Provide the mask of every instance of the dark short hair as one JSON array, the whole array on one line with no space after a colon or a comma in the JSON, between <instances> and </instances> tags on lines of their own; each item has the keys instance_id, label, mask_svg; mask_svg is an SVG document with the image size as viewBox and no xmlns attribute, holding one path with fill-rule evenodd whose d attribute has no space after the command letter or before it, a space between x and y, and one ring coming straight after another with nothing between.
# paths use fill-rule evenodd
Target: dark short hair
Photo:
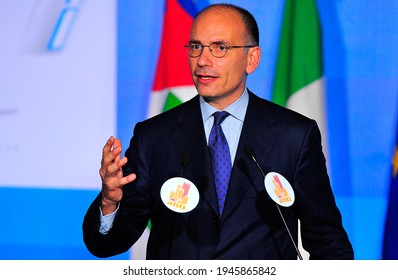
<instances>
[{"instance_id":1,"label":"dark short hair","mask_svg":"<svg viewBox=\"0 0 398 280\"><path fill-rule=\"evenodd\" d=\"M246 43L251 44L258 46L259 44L259 29L256 21L253 15L247 10L243 8L236 5L223 3L224 4L213 4L208 6L199 12L195 17L195 19L200 15L209 10L214 8L229 9L233 10L239 13L243 22L245 26L247 38L249 42Z\"/></svg>"}]
</instances>

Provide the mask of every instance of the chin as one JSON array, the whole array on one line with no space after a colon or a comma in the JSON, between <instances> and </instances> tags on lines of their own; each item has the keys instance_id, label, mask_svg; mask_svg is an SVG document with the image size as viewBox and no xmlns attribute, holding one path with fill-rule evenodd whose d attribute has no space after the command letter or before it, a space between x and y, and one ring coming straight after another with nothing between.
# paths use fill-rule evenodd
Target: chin
<instances>
[{"instance_id":1,"label":"chin","mask_svg":"<svg viewBox=\"0 0 398 280\"><path fill-rule=\"evenodd\" d=\"M212 99L216 98L216 94L213 93L213 94L206 91L198 91L198 94L204 98L207 99Z\"/></svg>"},{"instance_id":2,"label":"chin","mask_svg":"<svg viewBox=\"0 0 398 280\"><path fill-rule=\"evenodd\" d=\"M199 95L205 98L210 98L215 96L215 92L217 92L216 90L206 87L201 86L197 86L196 88L198 93L199 93Z\"/></svg>"}]
</instances>

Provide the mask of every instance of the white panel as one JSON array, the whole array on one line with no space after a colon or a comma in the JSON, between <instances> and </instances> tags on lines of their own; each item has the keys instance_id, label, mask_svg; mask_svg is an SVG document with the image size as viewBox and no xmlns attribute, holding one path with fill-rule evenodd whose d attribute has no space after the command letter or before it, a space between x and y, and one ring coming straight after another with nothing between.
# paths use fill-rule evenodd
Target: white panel
<instances>
[{"instance_id":1,"label":"white panel","mask_svg":"<svg viewBox=\"0 0 398 280\"><path fill-rule=\"evenodd\" d=\"M40 0L0 1L0 93L0 186L23 186L97 189L100 185L98 172L102 148L108 137L115 134L116 118L116 1L105 0L87 1L71 1L75 14L74 19L63 23L62 45L51 51L47 48L60 16L68 1Z\"/></svg>"}]
</instances>

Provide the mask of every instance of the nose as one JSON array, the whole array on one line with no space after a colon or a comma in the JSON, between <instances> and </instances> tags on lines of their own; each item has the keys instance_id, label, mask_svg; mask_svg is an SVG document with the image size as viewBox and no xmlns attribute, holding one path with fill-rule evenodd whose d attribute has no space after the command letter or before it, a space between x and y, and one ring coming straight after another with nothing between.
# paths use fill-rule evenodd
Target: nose
<instances>
[{"instance_id":1,"label":"nose","mask_svg":"<svg viewBox=\"0 0 398 280\"><path fill-rule=\"evenodd\" d=\"M208 66L212 64L212 60L213 56L211 53L210 47L208 46L204 46L201 54L198 58L197 64L200 66Z\"/></svg>"}]
</instances>

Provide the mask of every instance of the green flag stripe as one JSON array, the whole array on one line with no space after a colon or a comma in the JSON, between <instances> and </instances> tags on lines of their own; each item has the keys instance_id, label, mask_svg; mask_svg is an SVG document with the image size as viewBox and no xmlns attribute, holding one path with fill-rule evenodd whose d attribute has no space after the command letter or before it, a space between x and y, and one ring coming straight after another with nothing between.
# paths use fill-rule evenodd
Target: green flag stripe
<instances>
[{"instance_id":1,"label":"green flag stripe","mask_svg":"<svg viewBox=\"0 0 398 280\"><path fill-rule=\"evenodd\" d=\"M177 106L178 105L182 104L182 101L178 98L171 92L168 92L166 99L164 104L163 111L164 112L172 108Z\"/></svg>"},{"instance_id":2,"label":"green flag stripe","mask_svg":"<svg viewBox=\"0 0 398 280\"><path fill-rule=\"evenodd\" d=\"M285 9L280 40L279 52L276 69L273 93L273 101L278 104L285 106L288 98L294 93L300 89L321 77L323 73L322 62L321 31L319 19L316 6L314 0L286 0Z\"/></svg>"}]
</instances>

